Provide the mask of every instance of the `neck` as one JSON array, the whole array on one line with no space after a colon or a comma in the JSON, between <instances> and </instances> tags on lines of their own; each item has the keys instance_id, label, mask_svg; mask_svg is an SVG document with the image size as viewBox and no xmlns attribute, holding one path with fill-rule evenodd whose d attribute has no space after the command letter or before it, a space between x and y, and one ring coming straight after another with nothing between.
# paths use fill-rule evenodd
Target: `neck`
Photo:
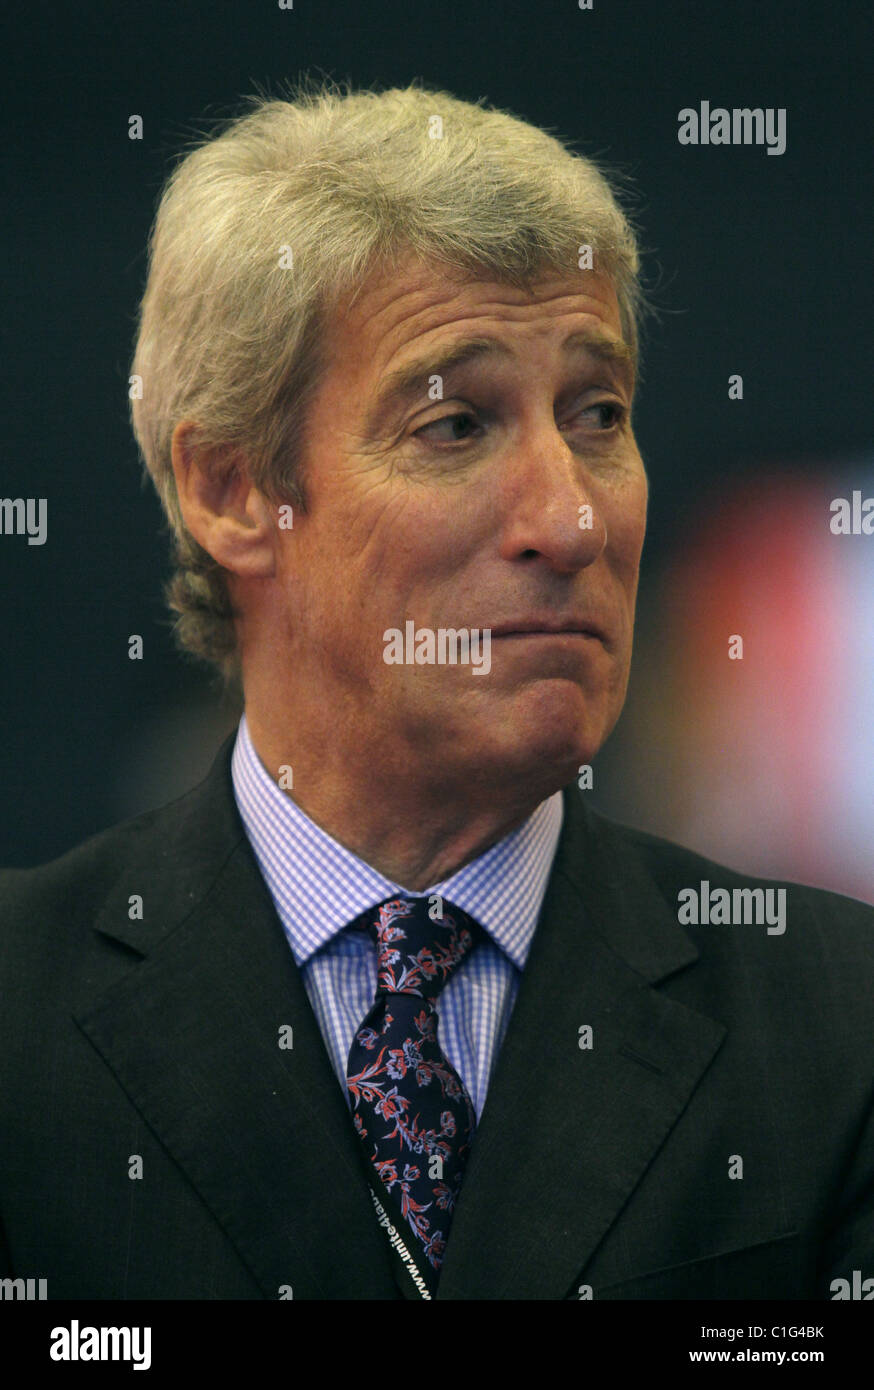
<instances>
[{"instance_id":1,"label":"neck","mask_svg":"<svg viewBox=\"0 0 874 1390\"><path fill-rule=\"evenodd\" d=\"M418 893L444 880L517 828L557 786L540 786L515 774L513 787L485 779L469 770L466 776L446 766L431 752L428 766L409 749L398 749L396 741L347 743L338 732L339 720L335 720L329 736L301 741L282 732L272 720L247 705L246 714L251 742L268 775L281 785L283 768L292 768L293 787L284 789L307 816L337 841L397 885Z\"/></svg>"}]
</instances>

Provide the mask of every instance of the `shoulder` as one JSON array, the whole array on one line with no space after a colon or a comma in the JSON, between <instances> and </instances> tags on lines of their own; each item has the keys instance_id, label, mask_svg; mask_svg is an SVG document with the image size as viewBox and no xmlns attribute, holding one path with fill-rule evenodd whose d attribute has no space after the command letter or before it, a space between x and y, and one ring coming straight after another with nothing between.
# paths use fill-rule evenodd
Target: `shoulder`
<instances>
[{"instance_id":1,"label":"shoulder","mask_svg":"<svg viewBox=\"0 0 874 1390\"><path fill-rule=\"evenodd\" d=\"M48 938L75 943L99 921L108 904L121 905L133 894L159 891L164 913L170 919L183 911L194 890L213 877L243 835L233 796L226 743L204 781L169 804L137 815L98 833L52 861L35 867L0 870L0 962L21 950L26 957L45 948Z\"/></svg>"},{"instance_id":2,"label":"shoulder","mask_svg":"<svg viewBox=\"0 0 874 1390\"><path fill-rule=\"evenodd\" d=\"M154 846L160 854L161 842L170 842L180 826L193 793L189 793L175 802L128 819L94 835L52 861L29 868L9 868L0 870L0 906L7 920L25 905L30 910L40 907L47 908L54 902L63 902L68 909L87 906L92 899L105 893L107 888L139 854L144 844Z\"/></svg>"},{"instance_id":3,"label":"shoulder","mask_svg":"<svg viewBox=\"0 0 874 1390\"><path fill-rule=\"evenodd\" d=\"M843 894L789 880L765 878L738 870L671 841L615 821L585 806L582 814L592 833L588 846L599 855L604 873L623 884L635 884L635 905L658 904L693 941L702 959L722 970L777 977L806 994L830 995L836 1005L854 998L874 1016L874 990L874 906Z\"/></svg>"},{"instance_id":4,"label":"shoulder","mask_svg":"<svg viewBox=\"0 0 874 1390\"><path fill-rule=\"evenodd\" d=\"M599 815L598 819L609 826L641 860L654 881L665 895L675 903L680 892L706 884L713 890L723 888L731 892L755 889L785 890L787 906L802 909L805 920L822 925L843 924L852 932L860 932L871 948L870 934L874 929L874 905L840 893L790 880L764 878L737 870L680 845L638 829L612 822Z\"/></svg>"}]
</instances>

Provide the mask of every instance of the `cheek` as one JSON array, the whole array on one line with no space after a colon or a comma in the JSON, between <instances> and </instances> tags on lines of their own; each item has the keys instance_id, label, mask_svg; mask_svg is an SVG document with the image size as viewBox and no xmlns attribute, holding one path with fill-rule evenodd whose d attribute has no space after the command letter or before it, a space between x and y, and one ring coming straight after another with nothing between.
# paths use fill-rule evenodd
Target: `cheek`
<instances>
[{"instance_id":1,"label":"cheek","mask_svg":"<svg viewBox=\"0 0 874 1390\"><path fill-rule=\"evenodd\" d=\"M647 490L645 476L634 485L624 490L621 496L616 497L606 511L605 519L611 551L616 558L617 567L626 578L635 582L643 546L646 526Z\"/></svg>"}]
</instances>

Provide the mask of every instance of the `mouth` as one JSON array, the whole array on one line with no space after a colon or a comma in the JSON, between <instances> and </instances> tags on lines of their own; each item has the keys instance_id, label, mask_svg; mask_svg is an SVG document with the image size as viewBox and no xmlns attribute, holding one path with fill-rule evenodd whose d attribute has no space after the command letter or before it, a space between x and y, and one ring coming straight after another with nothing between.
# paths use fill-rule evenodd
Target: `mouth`
<instances>
[{"instance_id":1,"label":"mouth","mask_svg":"<svg viewBox=\"0 0 874 1390\"><path fill-rule=\"evenodd\" d=\"M606 643L606 633L598 624L575 622L558 624L545 621L535 621L503 624L491 630L492 639L519 638L581 638Z\"/></svg>"}]
</instances>

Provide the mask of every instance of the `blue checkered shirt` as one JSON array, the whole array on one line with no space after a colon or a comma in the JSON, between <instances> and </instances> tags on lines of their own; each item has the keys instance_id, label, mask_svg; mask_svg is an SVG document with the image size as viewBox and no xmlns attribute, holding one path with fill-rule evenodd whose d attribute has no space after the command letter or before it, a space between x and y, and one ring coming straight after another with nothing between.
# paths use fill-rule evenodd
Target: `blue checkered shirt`
<instances>
[{"instance_id":1,"label":"blue checkered shirt","mask_svg":"<svg viewBox=\"0 0 874 1390\"><path fill-rule=\"evenodd\" d=\"M231 759L234 793L244 827L297 964L335 1072L346 1096L346 1065L353 1036L375 999L377 950L368 932L348 928L361 913L395 895L421 896L388 879L318 827L268 773L255 752L243 714ZM563 803L560 790L538 805L522 825L446 879L429 887L423 897L436 892L474 917L488 934L441 992L438 1011L440 1044L461 1078L480 1118L490 1078L507 1028L541 908L562 825Z\"/></svg>"}]
</instances>

